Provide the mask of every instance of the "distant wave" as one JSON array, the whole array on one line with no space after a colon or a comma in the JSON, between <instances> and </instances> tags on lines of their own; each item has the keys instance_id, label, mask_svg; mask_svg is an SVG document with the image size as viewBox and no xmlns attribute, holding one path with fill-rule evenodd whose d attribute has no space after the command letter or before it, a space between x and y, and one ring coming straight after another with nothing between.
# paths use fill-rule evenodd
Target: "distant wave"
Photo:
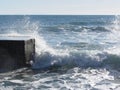
<instances>
[{"instance_id":1,"label":"distant wave","mask_svg":"<svg viewBox=\"0 0 120 90\"><path fill-rule=\"evenodd\" d=\"M68 25L64 25L62 26L55 26L47 27L43 27L43 29L46 33L46 31L49 32L62 32L67 31L80 32L84 31L93 32L109 32L111 31L104 26L72 26Z\"/></svg>"},{"instance_id":2,"label":"distant wave","mask_svg":"<svg viewBox=\"0 0 120 90\"><path fill-rule=\"evenodd\" d=\"M98 21L94 21L96 22L91 21L87 22L89 21L80 21L82 22L78 21L80 22L71 22L68 24L75 25L105 25L109 24L109 22L107 23L108 22Z\"/></svg>"},{"instance_id":3,"label":"distant wave","mask_svg":"<svg viewBox=\"0 0 120 90\"><path fill-rule=\"evenodd\" d=\"M99 27L93 27L92 26L91 31L102 32L109 32L111 30L109 30L104 27L103 27L97 26Z\"/></svg>"},{"instance_id":4,"label":"distant wave","mask_svg":"<svg viewBox=\"0 0 120 90\"><path fill-rule=\"evenodd\" d=\"M61 44L64 48L66 45L67 49L68 47L76 49L74 48L78 48L80 50L102 50L103 48L103 46L99 44L94 44L90 43L92 44L85 42L62 42Z\"/></svg>"}]
</instances>

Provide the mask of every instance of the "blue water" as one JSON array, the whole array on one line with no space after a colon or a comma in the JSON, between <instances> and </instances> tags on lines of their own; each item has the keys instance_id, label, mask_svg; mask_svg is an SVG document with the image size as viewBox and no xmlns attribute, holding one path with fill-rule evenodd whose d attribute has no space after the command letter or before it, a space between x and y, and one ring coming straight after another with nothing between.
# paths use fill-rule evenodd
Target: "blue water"
<instances>
[{"instance_id":1,"label":"blue water","mask_svg":"<svg viewBox=\"0 0 120 90\"><path fill-rule=\"evenodd\" d=\"M3 89L26 90L26 89L31 90L119 90L120 88L120 50L120 16L104 15L32 15L28 16L18 15L0 15L0 36L29 36L35 38L36 42L36 50L35 63L33 63L32 68L24 68L16 70L6 73L0 73L0 88Z\"/></svg>"}]
</instances>

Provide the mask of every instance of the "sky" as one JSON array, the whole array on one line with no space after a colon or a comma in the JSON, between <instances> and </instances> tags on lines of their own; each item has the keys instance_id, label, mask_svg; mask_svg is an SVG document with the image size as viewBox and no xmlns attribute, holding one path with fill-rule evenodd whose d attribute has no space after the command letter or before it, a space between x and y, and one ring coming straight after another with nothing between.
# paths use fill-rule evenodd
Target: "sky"
<instances>
[{"instance_id":1,"label":"sky","mask_svg":"<svg viewBox=\"0 0 120 90\"><path fill-rule=\"evenodd\" d=\"M102 15L100 14L104 15L107 15L112 14L117 15L119 14L120 16L120 0L0 0L0 15L11 14L14 15L20 14L25 15L52 15L50 14L55 15Z\"/></svg>"}]
</instances>

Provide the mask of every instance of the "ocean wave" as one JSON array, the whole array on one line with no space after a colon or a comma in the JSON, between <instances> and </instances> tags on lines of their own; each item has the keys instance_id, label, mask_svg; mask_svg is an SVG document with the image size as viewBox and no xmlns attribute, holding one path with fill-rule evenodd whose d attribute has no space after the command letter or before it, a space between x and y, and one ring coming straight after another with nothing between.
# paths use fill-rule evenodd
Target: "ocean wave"
<instances>
[{"instance_id":1,"label":"ocean wave","mask_svg":"<svg viewBox=\"0 0 120 90\"><path fill-rule=\"evenodd\" d=\"M104 63L102 64L113 68L114 69L119 70L120 72L120 56L111 54L107 55L107 58L103 60L105 61L101 62Z\"/></svg>"},{"instance_id":2,"label":"ocean wave","mask_svg":"<svg viewBox=\"0 0 120 90\"><path fill-rule=\"evenodd\" d=\"M46 52L42 53L43 54L37 56L36 59L36 61L33 66L33 69L48 69L52 67L55 67L56 69L59 68L65 68L67 69L75 67L88 68L96 68L110 66L108 67L115 68L117 70L119 70L120 68L119 64L120 62L120 56L110 54L106 53L100 53L92 55L91 54L83 53L79 54L81 53L74 53L72 52L68 54L70 55L54 55L47 52Z\"/></svg>"},{"instance_id":3,"label":"ocean wave","mask_svg":"<svg viewBox=\"0 0 120 90\"><path fill-rule=\"evenodd\" d=\"M56 33L60 32L59 33L72 31L73 32L81 32L85 31L90 32L110 32L110 29L107 29L106 26L74 26L68 25L64 25L62 26L54 26L48 27L44 27L41 29L45 32L50 32L54 33L58 32Z\"/></svg>"},{"instance_id":4,"label":"ocean wave","mask_svg":"<svg viewBox=\"0 0 120 90\"><path fill-rule=\"evenodd\" d=\"M16 35L22 35L24 36L29 35L34 38L35 38L36 42L36 60L34 64L33 65L33 69L41 69L53 67L55 66L56 67L81 67L85 68L88 67L92 67L94 68L108 65L113 67L116 65L113 63L119 63L119 56L117 55L106 53L102 52L103 49L110 46L115 45L114 43L110 45L110 44L109 43L107 44L103 42L107 40L104 38L107 38L108 42L109 42L113 41L112 42L118 39L118 37L112 37L114 36L118 34L119 33L115 34L111 33L112 34L111 36L105 33L104 36L105 37L102 37L103 33L98 35L98 33L95 33L89 34L89 32L107 32L111 31L107 29L105 25L90 26L84 25L85 26L79 25L72 25L67 23L62 25L53 25L48 27L44 26L40 27L40 23L36 21L37 22L30 21L32 20L28 17L29 18L24 18L20 21L15 22L9 27L7 27L7 32L4 32L5 29L3 30L2 31L7 34ZM60 49L56 48L52 48L50 47L56 43L57 42L59 42L61 46ZM53 42L52 43L51 46L46 42L47 40ZM83 52L77 52L81 49L79 48L83 48ZM97 53L95 54L91 54L92 50ZM52 36L54 32L56 37ZM43 39L48 36L50 37L46 38L48 40ZM72 40L68 40L72 38L70 37L73 36L73 38ZM98 53L95 51L99 51L101 53ZM82 41L86 41L86 43L82 42ZM68 50L68 52L65 52L65 50ZM73 32L78 32L73 34ZM67 34L65 35L63 37L63 34ZM76 42L71 42L71 41L75 41ZM81 39L79 38L83 38L83 40ZM77 42L80 40L81 42ZM105 45L105 47L103 46L101 45ZM77 48L77 49L75 48L76 46ZM65 37L68 36L67 38ZM81 37L84 36L86 37ZM99 44L102 43L104 44ZM118 67L119 69L119 64ZM22 29L21 27L22 25ZM59 37L58 35L59 33ZM98 41L99 39L99 43ZM72 47L72 51L71 49Z\"/></svg>"},{"instance_id":5,"label":"ocean wave","mask_svg":"<svg viewBox=\"0 0 120 90\"><path fill-rule=\"evenodd\" d=\"M63 45L61 46L69 48L75 48L73 49L79 48L79 50L103 50L103 46L99 44L94 44L86 42L63 42L59 45Z\"/></svg>"},{"instance_id":6,"label":"ocean wave","mask_svg":"<svg viewBox=\"0 0 120 90\"><path fill-rule=\"evenodd\" d=\"M71 22L68 24L75 25L107 25L108 23L101 21L94 21L96 22L91 21L87 22L89 21L80 21L82 22L78 21L80 22Z\"/></svg>"},{"instance_id":7,"label":"ocean wave","mask_svg":"<svg viewBox=\"0 0 120 90\"><path fill-rule=\"evenodd\" d=\"M111 31L106 28L107 27L102 27L98 26L99 27L93 27L90 29L91 31L100 32L108 32Z\"/></svg>"}]
</instances>

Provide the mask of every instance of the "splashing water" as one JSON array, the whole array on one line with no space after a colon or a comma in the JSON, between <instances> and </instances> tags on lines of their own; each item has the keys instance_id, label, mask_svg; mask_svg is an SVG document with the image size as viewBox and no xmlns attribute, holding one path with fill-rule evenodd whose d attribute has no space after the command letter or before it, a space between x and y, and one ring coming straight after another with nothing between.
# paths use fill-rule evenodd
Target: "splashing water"
<instances>
[{"instance_id":1,"label":"splashing water","mask_svg":"<svg viewBox=\"0 0 120 90\"><path fill-rule=\"evenodd\" d=\"M117 16L116 14L115 19L113 22L114 26L113 27L114 31L120 31L120 16L118 14Z\"/></svg>"},{"instance_id":2,"label":"splashing water","mask_svg":"<svg viewBox=\"0 0 120 90\"><path fill-rule=\"evenodd\" d=\"M57 66L68 64L66 65L79 66L85 66L83 67L90 66L100 66L105 59L108 58L109 54L116 55L120 55L120 52L118 48L120 48L119 42L120 42L119 37L120 39L119 30L119 16L116 16L112 22L111 22L113 25L111 29L111 32L103 32L99 33L93 32L88 32L89 29L84 31L80 33L72 32L67 32L69 31L65 29L67 28L62 27L63 32L58 34L61 34L59 35L54 37L54 31L53 34L49 31L50 34L47 34L43 35L42 32L43 32L42 30L43 28L39 25L41 25L39 21L35 21L33 22L29 16L25 16L21 19L19 19L16 21L8 28L7 33L0 35L17 36L29 36L36 39L36 62L33 66L33 68L43 68L48 67L54 65L59 65ZM55 47L58 47L56 48L52 47L49 45L47 43L44 38L46 37L45 35L49 36L52 42L52 39L56 41L54 38L58 38L58 42L59 41ZM72 41L71 38L72 40L71 36L72 34L73 39ZM52 35L53 38L50 37L50 35ZM67 39L65 39L66 37L67 35ZM56 26L59 27L59 26L60 25ZM69 39L68 40L68 41L65 40ZM115 45L115 46L113 45L114 43ZM74 42L77 41L79 42ZM59 39L60 37L60 41ZM67 27L68 29L68 26Z\"/></svg>"},{"instance_id":3,"label":"splashing water","mask_svg":"<svg viewBox=\"0 0 120 90\"><path fill-rule=\"evenodd\" d=\"M120 62L120 37L119 33L120 33L119 27L120 17L118 16L13 16L13 18L17 17L14 22L10 23L7 28L0 23L1 26L0 31L0 35L5 36L5 35L10 36L30 36L31 38L35 38L36 48L36 53L35 62L32 67L32 69L41 69L45 72L40 71L39 73L34 73L30 70L22 69L11 72L4 75L0 75L1 80L0 83L0 87L3 89L29 89L27 90L34 89L38 90L43 89L54 90L52 89L61 90L80 90L78 89L87 90L119 90L120 88L119 70L120 70L119 64ZM7 21L11 22L9 19Z\"/></svg>"}]
</instances>

